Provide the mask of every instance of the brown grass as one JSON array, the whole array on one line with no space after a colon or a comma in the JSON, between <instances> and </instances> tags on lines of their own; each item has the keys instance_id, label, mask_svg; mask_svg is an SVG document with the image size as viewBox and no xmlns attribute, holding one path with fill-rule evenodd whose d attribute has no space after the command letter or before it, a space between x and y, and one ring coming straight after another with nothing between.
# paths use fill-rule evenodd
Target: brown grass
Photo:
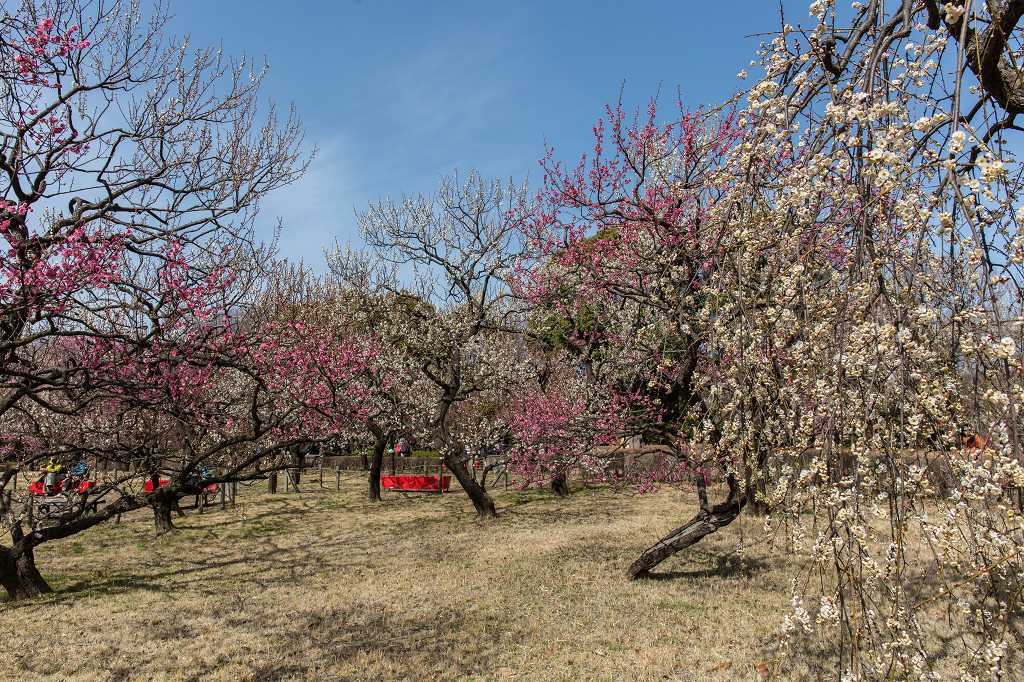
<instances>
[{"instance_id":1,"label":"brown grass","mask_svg":"<svg viewBox=\"0 0 1024 682\"><path fill-rule=\"evenodd\" d=\"M562 501L538 492L497 492L501 518L478 522L464 496L390 498L378 505L364 500L361 479L350 478L341 490L271 495L253 492L241 496L238 507L177 520L180 531L156 540L146 512L39 549L37 562L57 593L35 601L0 606L0 676L4 679L226 679L409 679L678 680L759 679L754 665L771 656L778 611L789 593L785 561L760 544L757 520L745 516L689 553L664 564L662 579L631 583L623 579L625 568L641 549L693 511L692 499L674 490L641 497L604 490L583 490Z\"/></svg>"}]
</instances>

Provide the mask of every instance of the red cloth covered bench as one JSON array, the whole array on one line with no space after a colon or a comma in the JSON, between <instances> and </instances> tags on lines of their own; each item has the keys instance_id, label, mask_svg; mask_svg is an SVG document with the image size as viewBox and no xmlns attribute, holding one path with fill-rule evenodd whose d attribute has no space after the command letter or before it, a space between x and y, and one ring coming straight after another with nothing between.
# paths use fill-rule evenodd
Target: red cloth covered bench
<instances>
[{"instance_id":1,"label":"red cloth covered bench","mask_svg":"<svg viewBox=\"0 0 1024 682\"><path fill-rule=\"evenodd\" d=\"M407 474L381 476L381 485L384 490L389 490L409 492L440 492L439 485L439 478L441 488L445 491L449 490L451 476Z\"/></svg>"},{"instance_id":2,"label":"red cloth covered bench","mask_svg":"<svg viewBox=\"0 0 1024 682\"><path fill-rule=\"evenodd\" d=\"M31 494L38 495L47 495L45 488L45 481L42 480L33 482L28 485L28 490ZM88 480L83 480L78 483L76 490L77 494L86 494L91 488L95 487L96 483ZM60 483L53 487L58 488L58 492L53 494L59 494L59 491L63 491L64 483Z\"/></svg>"},{"instance_id":3,"label":"red cloth covered bench","mask_svg":"<svg viewBox=\"0 0 1024 682\"><path fill-rule=\"evenodd\" d=\"M143 490L146 493L150 493L154 491L153 482L151 478L147 478L144 483ZM169 479L159 479L159 487L164 487L169 484Z\"/></svg>"},{"instance_id":4,"label":"red cloth covered bench","mask_svg":"<svg viewBox=\"0 0 1024 682\"><path fill-rule=\"evenodd\" d=\"M204 486L203 491L210 493L216 493L219 489L219 485L216 483L211 483ZM153 492L153 483L151 478L148 478L144 483L143 492L148 493ZM160 479L159 483L160 487L164 487L169 484L169 479Z\"/></svg>"}]
</instances>

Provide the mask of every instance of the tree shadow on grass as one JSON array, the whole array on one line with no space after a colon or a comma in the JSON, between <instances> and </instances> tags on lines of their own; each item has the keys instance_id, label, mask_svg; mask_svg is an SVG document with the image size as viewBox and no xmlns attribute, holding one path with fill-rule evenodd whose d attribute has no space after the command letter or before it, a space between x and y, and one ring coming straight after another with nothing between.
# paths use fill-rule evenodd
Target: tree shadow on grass
<instances>
[{"instance_id":1,"label":"tree shadow on grass","mask_svg":"<svg viewBox=\"0 0 1024 682\"><path fill-rule=\"evenodd\" d=\"M162 593L172 589L193 588L209 595L217 594L224 585L217 578L224 569L243 566L249 569L242 573L232 573L229 582L233 587L243 583L254 584L264 589L281 584L294 584L297 572L311 563L311 553L303 547L282 548L268 537L260 540L266 550L256 553L247 553L236 557L222 558L215 555L179 557L169 569L153 571L140 570L129 573L120 573L96 579L83 579L65 586L57 586L53 592L36 599L5 604L5 609L33 608L42 603L57 604L88 596L103 596L136 592ZM335 571L369 566L365 553L352 553L353 544L350 538L342 538L332 542L322 542L317 545L316 559L322 562L329 561ZM168 584L167 580L173 580L173 585Z\"/></svg>"},{"instance_id":2,"label":"tree shadow on grass","mask_svg":"<svg viewBox=\"0 0 1024 682\"><path fill-rule=\"evenodd\" d=\"M769 563L763 559L748 557L741 557L735 554L713 555L708 552L702 552L702 558L711 560L715 563L711 567L700 569L682 569L650 572L645 579L657 581L666 581L684 579L698 579L715 577L722 578L751 578L769 569Z\"/></svg>"},{"instance_id":3,"label":"tree shadow on grass","mask_svg":"<svg viewBox=\"0 0 1024 682\"><path fill-rule=\"evenodd\" d=\"M282 679L308 676L312 670L338 672L337 667L352 663L352 659L373 652L371 659L378 659L403 679L456 679L466 675L479 675L488 673L498 638L482 642L470 649L459 645L458 635L468 628L467 614L454 605L445 605L436 607L433 613L392 613L385 615L372 609L355 606L329 609L324 612L297 615L292 626L274 631L272 637L281 651L293 653L272 662L259 664L251 670L256 679ZM451 653L459 650L457 663L451 659ZM503 623L495 622L492 627L501 629ZM375 671L362 670L369 677Z\"/></svg>"}]
</instances>

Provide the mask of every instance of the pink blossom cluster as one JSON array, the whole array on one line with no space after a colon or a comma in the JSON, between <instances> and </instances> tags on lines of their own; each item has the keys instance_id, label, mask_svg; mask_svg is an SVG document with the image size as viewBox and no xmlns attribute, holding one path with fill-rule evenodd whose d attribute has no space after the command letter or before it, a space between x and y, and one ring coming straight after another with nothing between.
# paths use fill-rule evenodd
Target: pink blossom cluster
<instances>
[{"instance_id":1,"label":"pink blossom cluster","mask_svg":"<svg viewBox=\"0 0 1024 682\"><path fill-rule=\"evenodd\" d=\"M78 25L72 25L63 33L54 33L54 19L47 17L39 21L33 33L25 38L24 46L14 58L20 74L29 84L49 84L38 76L42 60L57 56L66 58L75 51L86 49L91 45L89 40L76 38L80 29Z\"/></svg>"},{"instance_id":2,"label":"pink blossom cluster","mask_svg":"<svg viewBox=\"0 0 1024 682\"><path fill-rule=\"evenodd\" d=\"M0 222L0 238L7 242L8 248L0 254L0 302L25 306L32 317L63 312L74 295L89 289L102 289L108 286L117 278L124 245L124 235L101 228L87 230L81 226L73 228L68 233L25 237L23 231L11 229L11 220L6 218ZM22 219L26 214L23 204L15 208L9 204L3 210L16 211Z\"/></svg>"},{"instance_id":3,"label":"pink blossom cluster","mask_svg":"<svg viewBox=\"0 0 1024 682\"><path fill-rule=\"evenodd\" d=\"M586 391L549 389L529 392L514 403L510 423L516 445L510 452L510 462L514 471L528 485L541 483L574 467L583 467L599 478L605 472L600 458L593 448L613 444L624 428L621 406L616 400L603 401Z\"/></svg>"},{"instance_id":4,"label":"pink blossom cluster","mask_svg":"<svg viewBox=\"0 0 1024 682\"><path fill-rule=\"evenodd\" d=\"M238 277L226 267L216 267L206 274L196 272L197 268L188 262L182 242L174 241L163 251L164 264L159 273L159 282L166 302L171 303L179 312L187 312L204 322L209 320L216 315L225 313L222 294L228 290Z\"/></svg>"},{"instance_id":5,"label":"pink blossom cluster","mask_svg":"<svg viewBox=\"0 0 1024 682\"><path fill-rule=\"evenodd\" d=\"M374 347L339 337L332 331L298 321L270 326L249 350L253 366L263 382L278 394L284 409L289 405L297 406L296 419L291 423L294 431L309 437L329 438L351 428L353 423L362 423L367 416L370 394L366 384L359 379L369 368L377 352Z\"/></svg>"}]
</instances>

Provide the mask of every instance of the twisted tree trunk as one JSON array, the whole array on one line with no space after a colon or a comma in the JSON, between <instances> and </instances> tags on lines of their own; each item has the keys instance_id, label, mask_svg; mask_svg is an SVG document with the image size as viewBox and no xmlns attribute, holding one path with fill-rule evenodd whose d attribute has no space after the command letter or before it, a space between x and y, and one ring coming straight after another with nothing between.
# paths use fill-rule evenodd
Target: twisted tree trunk
<instances>
[{"instance_id":1,"label":"twisted tree trunk","mask_svg":"<svg viewBox=\"0 0 1024 682\"><path fill-rule=\"evenodd\" d=\"M434 422L437 428L435 439L435 446L438 451L444 453L443 458L444 463L458 481L470 499L478 515L482 518L497 517L497 512L493 500L468 469L462 457L466 449L455 444L448 429L447 414L457 398L458 379L454 384L446 386L446 393ZM438 485L444 485L442 480Z\"/></svg>"},{"instance_id":2,"label":"twisted tree trunk","mask_svg":"<svg viewBox=\"0 0 1024 682\"><path fill-rule=\"evenodd\" d=\"M570 492L565 471L560 470L554 474L551 480L551 487L552 491L556 496L561 497L568 496Z\"/></svg>"},{"instance_id":3,"label":"twisted tree trunk","mask_svg":"<svg viewBox=\"0 0 1024 682\"><path fill-rule=\"evenodd\" d=\"M0 547L0 582L7 593L9 601L33 598L43 594L53 592L51 588L39 572L35 564L34 547L31 543L23 539L10 548Z\"/></svg>"},{"instance_id":4,"label":"twisted tree trunk","mask_svg":"<svg viewBox=\"0 0 1024 682\"><path fill-rule=\"evenodd\" d=\"M124 513L146 506L150 501L144 496L129 496L105 506L101 511L88 514L83 506L76 514L53 526L32 529L28 534L23 531L20 521L14 521L10 531L12 543L10 547L0 546L0 583L6 591L10 600L17 600L35 597L53 591L41 575L35 565L34 548L43 543L69 537Z\"/></svg>"},{"instance_id":5,"label":"twisted tree trunk","mask_svg":"<svg viewBox=\"0 0 1024 682\"><path fill-rule=\"evenodd\" d=\"M735 477L731 474L726 478L730 489L727 498L721 503L710 505L707 500L706 488L703 483L697 484L701 502L700 511L683 525L675 529L643 552L629 568L627 574L630 579L636 579L648 577L652 569L669 557L695 544L708 535L727 525L736 519L747 502L746 492L741 492Z\"/></svg>"},{"instance_id":6,"label":"twisted tree trunk","mask_svg":"<svg viewBox=\"0 0 1024 682\"><path fill-rule=\"evenodd\" d=\"M184 516L184 512L182 511L178 502L178 492L167 487L159 487L158 475L151 478L155 490L151 495L150 503L154 514L155 532L157 537L173 530L172 512L177 511L179 516Z\"/></svg>"},{"instance_id":7,"label":"twisted tree trunk","mask_svg":"<svg viewBox=\"0 0 1024 682\"><path fill-rule=\"evenodd\" d=\"M158 536L174 530L172 518L172 512L174 508L173 500L170 496L164 495L158 495L152 506L154 514L155 531Z\"/></svg>"}]
</instances>

